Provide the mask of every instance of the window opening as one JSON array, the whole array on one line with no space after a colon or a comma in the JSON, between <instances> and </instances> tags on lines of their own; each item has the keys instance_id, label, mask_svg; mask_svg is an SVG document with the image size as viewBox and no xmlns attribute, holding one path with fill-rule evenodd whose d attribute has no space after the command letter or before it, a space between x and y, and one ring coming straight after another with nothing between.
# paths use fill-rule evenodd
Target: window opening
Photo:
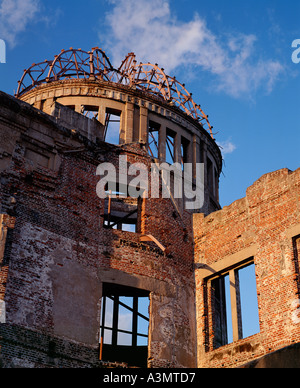
<instances>
[{"instance_id":1,"label":"window opening","mask_svg":"<svg viewBox=\"0 0 300 388\"><path fill-rule=\"evenodd\" d=\"M82 106L82 115L83 115L88 118L93 119L99 120L98 119L98 113L99 109L98 106L89 106L85 105L87 106Z\"/></svg>"},{"instance_id":2,"label":"window opening","mask_svg":"<svg viewBox=\"0 0 300 388\"><path fill-rule=\"evenodd\" d=\"M239 340L260 333L257 293L255 269L253 262L231 270L225 274L211 280L211 299L212 321L212 327L214 335L213 347L216 349L220 347Z\"/></svg>"},{"instance_id":3,"label":"window opening","mask_svg":"<svg viewBox=\"0 0 300 388\"><path fill-rule=\"evenodd\" d=\"M168 129L167 128L166 145L166 159L167 163L172 164L176 163L175 162L175 143L176 133Z\"/></svg>"},{"instance_id":4,"label":"window opening","mask_svg":"<svg viewBox=\"0 0 300 388\"><path fill-rule=\"evenodd\" d=\"M115 229L135 233L139 232L139 216L142 205L142 197L135 198L128 196L129 186L124 186L117 184L116 191L107 190L106 193L107 196L105 200L104 213L104 224L103 224L106 229ZM107 184L108 189L109 184Z\"/></svg>"},{"instance_id":5,"label":"window opening","mask_svg":"<svg viewBox=\"0 0 300 388\"><path fill-rule=\"evenodd\" d=\"M229 343L228 317L230 312L230 298L228 298L228 282L229 276L227 275L213 280L211 283L211 288L213 304L213 316L214 338L214 348L218 348L225 345Z\"/></svg>"},{"instance_id":6,"label":"window opening","mask_svg":"<svg viewBox=\"0 0 300 388\"><path fill-rule=\"evenodd\" d=\"M299 262L300 256L299 254L300 250L300 235L293 238L293 247L294 259L295 273L298 274L297 281L298 294L300 297L300 260Z\"/></svg>"},{"instance_id":7,"label":"window opening","mask_svg":"<svg viewBox=\"0 0 300 388\"><path fill-rule=\"evenodd\" d=\"M120 143L121 120L121 113L122 112L110 109L106 110L105 122L104 137L104 141L111 144L115 144L115 145Z\"/></svg>"},{"instance_id":8,"label":"window opening","mask_svg":"<svg viewBox=\"0 0 300 388\"><path fill-rule=\"evenodd\" d=\"M146 366L147 362L148 346L149 314L149 292L147 291L111 284L104 284L103 289L102 306L100 332L100 360L126 362L133 366Z\"/></svg>"},{"instance_id":9,"label":"window opening","mask_svg":"<svg viewBox=\"0 0 300 388\"><path fill-rule=\"evenodd\" d=\"M184 164L187 163L188 163L188 153L189 141L186 139L182 137L181 148L181 160L182 170L184 170Z\"/></svg>"},{"instance_id":10,"label":"window opening","mask_svg":"<svg viewBox=\"0 0 300 388\"><path fill-rule=\"evenodd\" d=\"M185 152L184 146L185 145L181 144L181 166L183 171L184 169L184 162L185 164L184 160Z\"/></svg>"},{"instance_id":11,"label":"window opening","mask_svg":"<svg viewBox=\"0 0 300 388\"><path fill-rule=\"evenodd\" d=\"M233 335L232 316L231 296L230 289L230 278L228 274L226 277L225 275L225 289L226 313L226 317L227 343L232 343L233 341Z\"/></svg>"},{"instance_id":12,"label":"window opening","mask_svg":"<svg viewBox=\"0 0 300 388\"><path fill-rule=\"evenodd\" d=\"M242 326L243 334L243 338L246 338L260 332L257 294L256 279L255 268L254 264L253 264L239 270L240 293L241 303Z\"/></svg>"},{"instance_id":13,"label":"window opening","mask_svg":"<svg viewBox=\"0 0 300 388\"><path fill-rule=\"evenodd\" d=\"M160 158L159 157L159 133L160 125L151 121L149 123L148 143L148 152L150 156L156 159Z\"/></svg>"}]
</instances>

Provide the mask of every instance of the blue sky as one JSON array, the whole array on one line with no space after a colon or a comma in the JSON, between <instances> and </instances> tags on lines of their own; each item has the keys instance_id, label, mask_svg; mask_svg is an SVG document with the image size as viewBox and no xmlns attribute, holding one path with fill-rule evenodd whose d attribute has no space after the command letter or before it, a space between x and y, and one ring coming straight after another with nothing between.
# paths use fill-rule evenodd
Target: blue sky
<instances>
[{"instance_id":1,"label":"blue sky","mask_svg":"<svg viewBox=\"0 0 300 388\"><path fill-rule=\"evenodd\" d=\"M221 205L225 206L245 196L246 189L264 174L285 167L295 171L299 166L299 117L300 65L292 62L292 42L300 37L300 2L288 0L226 0L195 1L191 0L117 0L53 1L37 0L0 0L0 39L5 40L7 48L6 64L0 64L0 90L13 95L24 69L36 62L51 59L63 49L78 48L85 50L98 46L105 50L116 68L128 52L134 51L138 61L157 63L171 76L175 75L180 82L185 83L195 100L209 116L218 142L224 148L224 167L221 179L220 193Z\"/></svg>"}]
</instances>

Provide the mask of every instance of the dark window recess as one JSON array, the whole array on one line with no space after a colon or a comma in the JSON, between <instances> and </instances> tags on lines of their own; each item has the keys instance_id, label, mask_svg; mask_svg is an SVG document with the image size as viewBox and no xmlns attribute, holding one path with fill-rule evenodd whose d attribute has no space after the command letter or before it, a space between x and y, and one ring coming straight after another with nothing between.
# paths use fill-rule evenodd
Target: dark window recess
<instances>
[{"instance_id":1,"label":"dark window recess","mask_svg":"<svg viewBox=\"0 0 300 388\"><path fill-rule=\"evenodd\" d=\"M225 284L225 276L220 277L220 278L213 280L211 284L211 288L213 304L213 316L214 338L214 348L216 349L227 344L228 344L227 325L227 309L226 305Z\"/></svg>"},{"instance_id":2,"label":"dark window recess","mask_svg":"<svg viewBox=\"0 0 300 388\"><path fill-rule=\"evenodd\" d=\"M299 256L300 248L300 235L293 238L293 247L294 257L295 273L298 275L296 281L297 279L297 287L298 289L297 294L299 297L300 299L300 265L299 267L300 261L300 254Z\"/></svg>"},{"instance_id":3,"label":"dark window recess","mask_svg":"<svg viewBox=\"0 0 300 388\"><path fill-rule=\"evenodd\" d=\"M207 182L210 193L214 195L214 180L213 165L212 161L208 158L207 159Z\"/></svg>"},{"instance_id":4,"label":"dark window recess","mask_svg":"<svg viewBox=\"0 0 300 388\"><path fill-rule=\"evenodd\" d=\"M103 290L100 335L100 360L115 362L123 362L134 367L147 367L148 349L149 308L149 292L143 290L111 284L103 284Z\"/></svg>"},{"instance_id":5,"label":"dark window recess","mask_svg":"<svg viewBox=\"0 0 300 388\"><path fill-rule=\"evenodd\" d=\"M8 265L10 260L12 250L12 246L14 239L14 229L7 228L6 242L4 252L2 264L0 260L0 267L1 269L1 265Z\"/></svg>"},{"instance_id":6,"label":"dark window recess","mask_svg":"<svg viewBox=\"0 0 300 388\"><path fill-rule=\"evenodd\" d=\"M187 163L188 163L188 157L189 141L183 137L182 136L181 145L181 159L182 169L184 169L184 164Z\"/></svg>"}]
</instances>

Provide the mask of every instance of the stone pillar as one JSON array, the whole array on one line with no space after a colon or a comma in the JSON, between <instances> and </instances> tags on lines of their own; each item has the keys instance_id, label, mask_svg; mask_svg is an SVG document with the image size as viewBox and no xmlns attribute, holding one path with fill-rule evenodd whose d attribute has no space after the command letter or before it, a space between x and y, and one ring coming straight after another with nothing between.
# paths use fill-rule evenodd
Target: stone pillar
<instances>
[{"instance_id":1,"label":"stone pillar","mask_svg":"<svg viewBox=\"0 0 300 388\"><path fill-rule=\"evenodd\" d=\"M174 151L174 162L176 163L180 163L181 165L182 159L181 142L181 134L179 133L177 133L175 138Z\"/></svg>"},{"instance_id":2,"label":"stone pillar","mask_svg":"<svg viewBox=\"0 0 300 388\"><path fill-rule=\"evenodd\" d=\"M132 103L127 102L126 105L125 131L125 143L132 143L133 141L133 137L134 117L134 104Z\"/></svg>"},{"instance_id":3,"label":"stone pillar","mask_svg":"<svg viewBox=\"0 0 300 388\"><path fill-rule=\"evenodd\" d=\"M99 106L98 115L98 121L103 125L105 125L106 115L106 107L102 105Z\"/></svg>"},{"instance_id":4,"label":"stone pillar","mask_svg":"<svg viewBox=\"0 0 300 388\"><path fill-rule=\"evenodd\" d=\"M238 272L233 270L229 272L230 286L231 304L232 318L233 336L233 340L234 342L238 341L243 338L242 323L241 311L240 296L239 278L238 273Z\"/></svg>"},{"instance_id":5,"label":"stone pillar","mask_svg":"<svg viewBox=\"0 0 300 388\"><path fill-rule=\"evenodd\" d=\"M78 114L82 114L82 112L83 106L81 104L77 105L79 104L75 105L75 112L80 113Z\"/></svg>"},{"instance_id":6,"label":"stone pillar","mask_svg":"<svg viewBox=\"0 0 300 388\"><path fill-rule=\"evenodd\" d=\"M144 107L140 107L140 123L139 140L142 144L143 143L147 144L148 140L148 109Z\"/></svg>"},{"instance_id":7,"label":"stone pillar","mask_svg":"<svg viewBox=\"0 0 300 388\"><path fill-rule=\"evenodd\" d=\"M185 162L188 163L193 163L193 141L188 141L187 145L186 146L186 158Z\"/></svg>"}]
</instances>

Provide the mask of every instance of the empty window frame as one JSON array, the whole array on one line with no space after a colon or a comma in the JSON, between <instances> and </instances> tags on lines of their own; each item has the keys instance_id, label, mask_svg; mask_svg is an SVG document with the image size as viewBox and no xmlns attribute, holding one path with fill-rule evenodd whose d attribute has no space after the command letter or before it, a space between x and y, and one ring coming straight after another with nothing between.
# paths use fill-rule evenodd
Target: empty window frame
<instances>
[{"instance_id":1,"label":"empty window frame","mask_svg":"<svg viewBox=\"0 0 300 388\"><path fill-rule=\"evenodd\" d=\"M220 347L247 337L251 336L260 332L256 283L255 267L253 259L251 261L239 267L234 268L215 278L210 280L211 300L211 325L213 333L213 348L216 349Z\"/></svg>"},{"instance_id":2,"label":"empty window frame","mask_svg":"<svg viewBox=\"0 0 300 388\"><path fill-rule=\"evenodd\" d=\"M181 160L182 170L184 170L184 164L188 163L189 161L189 157L188 155L190 143L186 138L182 137L181 138Z\"/></svg>"},{"instance_id":3,"label":"empty window frame","mask_svg":"<svg viewBox=\"0 0 300 388\"><path fill-rule=\"evenodd\" d=\"M159 158L159 135L160 125L154 122L150 121L149 123L148 140L148 152L151 157L157 159Z\"/></svg>"},{"instance_id":4,"label":"empty window frame","mask_svg":"<svg viewBox=\"0 0 300 388\"><path fill-rule=\"evenodd\" d=\"M133 366L146 366L147 360L149 320L149 292L143 290L112 284L104 284L102 301L100 335L100 359L107 361L119 361L126 362Z\"/></svg>"},{"instance_id":5,"label":"empty window frame","mask_svg":"<svg viewBox=\"0 0 300 388\"><path fill-rule=\"evenodd\" d=\"M121 120L121 111L116 110L107 108L106 110L105 123L104 137L104 141L108 143L118 145L120 142Z\"/></svg>"},{"instance_id":6,"label":"empty window frame","mask_svg":"<svg viewBox=\"0 0 300 388\"><path fill-rule=\"evenodd\" d=\"M99 108L100 107L96 106L83 105L82 108L82 115L90 119L94 119L98 120L98 114Z\"/></svg>"},{"instance_id":7,"label":"empty window frame","mask_svg":"<svg viewBox=\"0 0 300 388\"><path fill-rule=\"evenodd\" d=\"M138 233L140 229L140 217L139 217L141 209L142 203L142 197L135 198L129 197L128 192L128 186L116 184L116 191L113 192L108 190L106 192L107 196L105 200L104 213L104 224L103 224L106 229L115 229L134 233Z\"/></svg>"},{"instance_id":8,"label":"empty window frame","mask_svg":"<svg viewBox=\"0 0 300 388\"><path fill-rule=\"evenodd\" d=\"M175 162L175 147L176 133L171 130L167 128L166 137L166 162L170 164L174 164Z\"/></svg>"}]
</instances>

